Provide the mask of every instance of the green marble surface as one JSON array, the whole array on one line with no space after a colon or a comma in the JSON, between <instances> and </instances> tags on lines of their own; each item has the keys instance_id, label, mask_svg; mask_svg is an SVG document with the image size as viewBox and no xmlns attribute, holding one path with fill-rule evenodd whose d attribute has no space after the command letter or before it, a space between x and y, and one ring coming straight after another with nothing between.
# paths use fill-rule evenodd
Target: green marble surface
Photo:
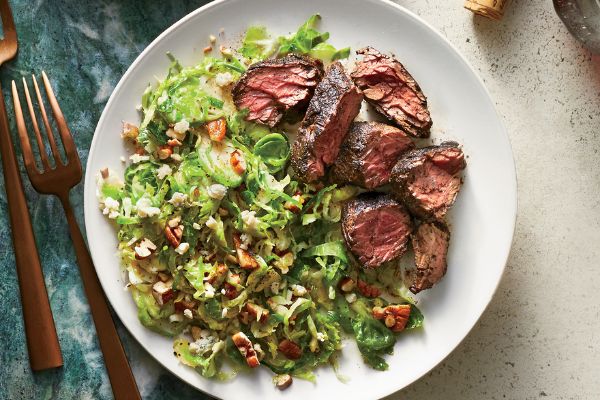
<instances>
[{"instance_id":1,"label":"green marble surface","mask_svg":"<svg viewBox=\"0 0 600 400\"><path fill-rule=\"evenodd\" d=\"M97 1L67 0L58 1L40 0L11 0L19 41L19 52L16 59L2 66L0 75L4 96L10 101L9 81L44 70L48 72L60 103L74 136L84 166L97 121L112 90L126 69L144 47L166 28L189 12L203 5L206 1L101 0ZM0 399L112 399L111 392L86 299L84 295L62 208L57 198L37 195L23 174L29 206L64 359L64 368L33 374L29 367L8 217L3 177L0 177L0 289L0 344ZM119 330L144 399L209 399L165 370L146 353L118 322ZM71 198L83 228L83 182L73 190ZM15 133L12 107L8 107L12 128Z\"/></svg>"}]
</instances>

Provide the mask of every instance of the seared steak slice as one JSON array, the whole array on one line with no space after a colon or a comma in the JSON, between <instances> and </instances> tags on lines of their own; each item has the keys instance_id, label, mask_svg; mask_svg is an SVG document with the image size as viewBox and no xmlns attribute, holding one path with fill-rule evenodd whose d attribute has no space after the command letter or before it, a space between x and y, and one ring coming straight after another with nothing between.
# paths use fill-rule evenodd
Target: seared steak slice
<instances>
[{"instance_id":1,"label":"seared steak slice","mask_svg":"<svg viewBox=\"0 0 600 400\"><path fill-rule=\"evenodd\" d=\"M442 219L454 202L462 182L459 174L466 166L464 155L457 142L446 142L438 146L432 146L414 150L404 153L393 169L390 181L394 195L406 205L412 213L421 218L431 218Z\"/></svg>"},{"instance_id":2,"label":"seared steak slice","mask_svg":"<svg viewBox=\"0 0 600 400\"><path fill-rule=\"evenodd\" d=\"M412 236L412 244L415 254L416 270L413 276L413 281L410 290L415 294L425 289L431 288L435 284L445 275L447 268L447 261L446 259L449 245L450 233L445 223L441 221L436 221L432 222L423 222Z\"/></svg>"},{"instance_id":3,"label":"seared steak slice","mask_svg":"<svg viewBox=\"0 0 600 400\"><path fill-rule=\"evenodd\" d=\"M290 110L297 111L304 110L323 74L322 61L294 54L290 54L282 58L260 62L251 65L232 89L233 100L237 108L250 110L245 120L251 121L273 127L280 121L285 113Z\"/></svg>"},{"instance_id":4,"label":"seared steak slice","mask_svg":"<svg viewBox=\"0 0 600 400\"><path fill-rule=\"evenodd\" d=\"M370 47L366 47L356 52L364 56L363 60L357 63L351 77L363 92L367 101L374 106L376 110L405 130L411 136L423 138L429 137L432 122L427 105L427 100L417 83L400 62L393 58L385 55Z\"/></svg>"},{"instance_id":5,"label":"seared steak slice","mask_svg":"<svg viewBox=\"0 0 600 400\"><path fill-rule=\"evenodd\" d=\"M331 178L334 183L350 183L371 189L388 183L392 169L401 154L414 148L414 144L408 136L400 129L384 124L376 122L354 122L341 146L339 154L331 170Z\"/></svg>"},{"instance_id":6,"label":"seared steak slice","mask_svg":"<svg viewBox=\"0 0 600 400\"><path fill-rule=\"evenodd\" d=\"M292 147L291 158L291 164L298 178L307 182L312 182L322 177L325 172L325 166L331 165L335 160L338 154L340 145L344 138L351 123L359 112L361 105L362 95L352 81L347 75L339 62L335 62L329 66L322 81L318 85L310 102L305 116L298 131L298 136Z\"/></svg>"},{"instance_id":7,"label":"seared steak slice","mask_svg":"<svg viewBox=\"0 0 600 400\"><path fill-rule=\"evenodd\" d=\"M402 255L407 250L407 243L412 230L412 224L410 216L404 207L388 195L377 193L364 193L344 205L342 217L342 230L347 246L365 268L374 268L379 266L383 263L394 259Z\"/></svg>"}]
</instances>

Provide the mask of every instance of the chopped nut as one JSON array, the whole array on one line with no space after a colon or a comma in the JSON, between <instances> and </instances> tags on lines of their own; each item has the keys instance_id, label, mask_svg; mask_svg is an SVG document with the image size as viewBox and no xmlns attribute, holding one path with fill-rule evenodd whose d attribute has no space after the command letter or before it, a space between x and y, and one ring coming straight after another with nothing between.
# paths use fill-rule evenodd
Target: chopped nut
<instances>
[{"instance_id":1,"label":"chopped nut","mask_svg":"<svg viewBox=\"0 0 600 400\"><path fill-rule=\"evenodd\" d=\"M159 272L157 275L158 279L163 282L167 282L170 278L170 276L169 275L162 272Z\"/></svg>"},{"instance_id":2,"label":"chopped nut","mask_svg":"<svg viewBox=\"0 0 600 400\"><path fill-rule=\"evenodd\" d=\"M339 284L340 290L347 293L352 291L355 287L355 281L351 278L349 277L345 277L340 280Z\"/></svg>"},{"instance_id":3,"label":"chopped nut","mask_svg":"<svg viewBox=\"0 0 600 400\"><path fill-rule=\"evenodd\" d=\"M180 141L182 141L185 139L186 135L186 131L180 132L181 131L177 131L173 128L169 128L165 133L169 138L176 139Z\"/></svg>"},{"instance_id":4,"label":"chopped nut","mask_svg":"<svg viewBox=\"0 0 600 400\"><path fill-rule=\"evenodd\" d=\"M196 302L192 301L184 300L182 298L182 300L174 302L174 307L176 311L181 312L185 312L186 308L192 310L196 308Z\"/></svg>"},{"instance_id":5,"label":"chopped nut","mask_svg":"<svg viewBox=\"0 0 600 400\"><path fill-rule=\"evenodd\" d=\"M139 245L134 248L135 256L136 259L141 260L148 258L156 249L157 248L155 244L153 242L148 239L143 239L139 244Z\"/></svg>"},{"instance_id":6,"label":"chopped nut","mask_svg":"<svg viewBox=\"0 0 600 400\"><path fill-rule=\"evenodd\" d=\"M196 326L192 326L190 329L191 334L194 341L196 341L200 339L201 337L201 333L202 329L200 327Z\"/></svg>"},{"instance_id":7,"label":"chopped nut","mask_svg":"<svg viewBox=\"0 0 600 400\"><path fill-rule=\"evenodd\" d=\"M214 272L210 275L207 281L208 282L216 288L218 288L224 281L227 276L229 269L227 265L219 263L216 268Z\"/></svg>"},{"instance_id":8,"label":"chopped nut","mask_svg":"<svg viewBox=\"0 0 600 400\"><path fill-rule=\"evenodd\" d=\"M167 141L167 144L172 147L177 147L182 145L182 142L180 140L176 139L171 139Z\"/></svg>"},{"instance_id":9,"label":"chopped nut","mask_svg":"<svg viewBox=\"0 0 600 400\"><path fill-rule=\"evenodd\" d=\"M227 209L220 207L218 210L218 214L221 216L227 216L229 215L229 211Z\"/></svg>"},{"instance_id":10,"label":"chopped nut","mask_svg":"<svg viewBox=\"0 0 600 400\"><path fill-rule=\"evenodd\" d=\"M273 381L278 389L282 391L286 389L292 384L293 380L290 374L281 374L280 375L276 375L273 379Z\"/></svg>"},{"instance_id":11,"label":"chopped nut","mask_svg":"<svg viewBox=\"0 0 600 400\"><path fill-rule=\"evenodd\" d=\"M378 297L381 293L380 289L373 285L371 285L366 282L359 279L357 283L357 288L360 293L364 296L366 297L373 298Z\"/></svg>"},{"instance_id":12,"label":"chopped nut","mask_svg":"<svg viewBox=\"0 0 600 400\"><path fill-rule=\"evenodd\" d=\"M173 298L175 294L172 288L172 281L165 282L159 281L152 286L152 293L158 304L162 306Z\"/></svg>"},{"instance_id":13,"label":"chopped nut","mask_svg":"<svg viewBox=\"0 0 600 400\"><path fill-rule=\"evenodd\" d=\"M210 139L214 141L220 142L224 139L226 135L227 124L225 118L219 118L219 119L208 122L206 126Z\"/></svg>"},{"instance_id":14,"label":"chopped nut","mask_svg":"<svg viewBox=\"0 0 600 400\"><path fill-rule=\"evenodd\" d=\"M189 243L185 242L183 242L179 244L179 245L175 250L175 252L181 255L185 254L189 249L190 247Z\"/></svg>"},{"instance_id":15,"label":"chopped nut","mask_svg":"<svg viewBox=\"0 0 600 400\"><path fill-rule=\"evenodd\" d=\"M210 35L209 36L209 40L211 44L217 43L216 42L217 39L216 36L212 34Z\"/></svg>"},{"instance_id":16,"label":"chopped nut","mask_svg":"<svg viewBox=\"0 0 600 400\"><path fill-rule=\"evenodd\" d=\"M107 179L109 176L109 170L108 168L104 168L100 170L101 176L103 179Z\"/></svg>"},{"instance_id":17,"label":"chopped nut","mask_svg":"<svg viewBox=\"0 0 600 400\"><path fill-rule=\"evenodd\" d=\"M411 310L411 306L408 304L404 304L402 305L390 305L384 308L380 307L374 307L372 310L372 314L374 318L380 320L384 320L385 325L389 328L394 332L400 332L405 328L409 318Z\"/></svg>"},{"instance_id":18,"label":"chopped nut","mask_svg":"<svg viewBox=\"0 0 600 400\"><path fill-rule=\"evenodd\" d=\"M180 225L174 228L172 228L167 225L164 230L165 234L167 240L171 246L171 247L176 248L180 245L183 234L183 227L184 226Z\"/></svg>"},{"instance_id":19,"label":"chopped nut","mask_svg":"<svg viewBox=\"0 0 600 400\"><path fill-rule=\"evenodd\" d=\"M279 344L278 349L288 358L294 360L299 359L302 355L302 349L294 342L287 339L283 339Z\"/></svg>"},{"instance_id":20,"label":"chopped nut","mask_svg":"<svg viewBox=\"0 0 600 400\"><path fill-rule=\"evenodd\" d=\"M230 158L230 164L235 172L239 175L243 174L245 172L246 168L246 164L245 160L242 155L238 150L236 150L231 153Z\"/></svg>"},{"instance_id":21,"label":"chopped nut","mask_svg":"<svg viewBox=\"0 0 600 400\"><path fill-rule=\"evenodd\" d=\"M241 268L246 269L255 269L259 267L259 265L255 258L247 251L241 247L242 243L239 234L235 233L233 236L233 239L238 259L238 262Z\"/></svg>"},{"instance_id":22,"label":"chopped nut","mask_svg":"<svg viewBox=\"0 0 600 400\"><path fill-rule=\"evenodd\" d=\"M284 208L294 213L297 213L302 209L295 204L289 201L288 201L284 204ZM293 199L302 205L303 205L305 201L300 191L299 191L291 197L293 198Z\"/></svg>"},{"instance_id":23,"label":"chopped nut","mask_svg":"<svg viewBox=\"0 0 600 400\"><path fill-rule=\"evenodd\" d=\"M254 320L261 322L265 322L269 316L269 311L266 309L258 305L249 302L245 304L245 309L250 317Z\"/></svg>"},{"instance_id":24,"label":"chopped nut","mask_svg":"<svg viewBox=\"0 0 600 400\"><path fill-rule=\"evenodd\" d=\"M193 319L193 314L191 310L189 309L184 309L183 312L184 317L188 318L189 319Z\"/></svg>"},{"instance_id":25,"label":"chopped nut","mask_svg":"<svg viewBox=\"0 0 600 400\"><path fill-rule=\"evenodd\" d=\"M209 46L204 47L203 49L203 53L207 53L212 51L213 47L209 45Z\"/></svg>"},{"instance_id":26,"label":"chopped nut","mask_svg":"<svg viewBox=\"0 0 600 400\"><path fill-rule=\"evenodd\" d=\"M241 311L238 315L238 317L240 320L244 325L248 325L251 322L249 313L245 311Z\"/></svg>"},{"instance_id":27,"label":"chopped nut","mask_svg":"<svg viewBox=\"0 0 600 400\"><path fill-rule=\"evenodd\" d=\"M228 57L232 55L233 54L231 48L226 47L222 45L219 48L220 51L222 55Z\"/></svg>"},{"instance_id":28,"label":"chopped nut","mask_svg":"<svg viewBox=\"0 0 600 400\"><path fill-rule=\"evenodd\" d=\"M238 296L238 292L236 287L233 285L227 282L225 282L224 287L225 291L224 296L231 300L235 298Z\"/></svg>"},{"instance_id":29,"label":"chopped nut","mask_svg":"<svg viewBox=\"0 0 600 400\"><path fill-rule=\"evenodd\" d=\"M137 138L139 133L139 129L136 125L123 121L122 126L121 136L123 139L127 139L132 141L135 143L137 142Z\"/></svg>"},{"instance_id":30,"label":"chopped nut","mask_svg":"<svg viewBox=\"0 0 600 400\"><path fill-rule=\"evenodd\" d=\"M158 148L157 154L159 159L164 160L170 157L173 153L172 149L171 147L167 145L164 145Z\"/></svg>"},{"instance_id":31,"label":"chopped nut","mask_svg":"<svg viewBox=\"0 0 600 400\"><path fill-rule=\"evenodd\" d=\"M252 368L258 367L260 364L255 350L252 343L246 335L242 332L238 332L232 336L232 340L240 352L242 356L246 359L247 364Z\"/></svg>"}]
</instances>

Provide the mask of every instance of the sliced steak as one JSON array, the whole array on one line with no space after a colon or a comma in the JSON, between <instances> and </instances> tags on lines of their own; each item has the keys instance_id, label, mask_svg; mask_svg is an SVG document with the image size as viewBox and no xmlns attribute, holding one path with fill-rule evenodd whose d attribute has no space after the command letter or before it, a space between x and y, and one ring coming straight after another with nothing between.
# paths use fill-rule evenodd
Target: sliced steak
<instances>
[{"instance_id":1,"label":"sliced steak","mask_svg":"<svg viewBox=\"0 0 600 400\"><path fill-rule=\"evenodd\" d=\"M318 85L310 102L305 116L298 131L298 136L292 147L291 158L291 164L298 178L307 182L312 182L322 177L325 173L325 167L331 165L335 160L338 154L340 145L344 138L351 123L359 112L363 96L345 72L343 67L338 61L329 66L322 81Z\"/></svg>"},{"instance_id":2,"label":"sliced steak","mask_svg":"<svg viewBox=\"0 0 600 400\"><path fill-rule=\"evenodd\" d=\"M444 222L440 221L422 223L412 236L412 244L415 255L416 269L410 289L415 294L425 289L431 288L435 284L445 275L447 268L447 255L450 237L450 232Z\"/></svg>"},{"instance_id":3,"label":"sliced steak","mask_svg":"<svg viewBox=\"0 0 600 400\"><path fill-rule=\"evenodd\" d=\"M394 195L405 204L414 215L424 219L431 218L442 219L455 200L460 188L462 180L458 173L466 167L464 155L457 142L445 142L438 146L432 146L414 150L404 153L393 169L390 181Z\"/></svg>"},{"instance_id":4,"label":"sliced steak","mask_svg":"<svg viewBox=\"0 0 600 400\"><path fill-rule=\"evenodd\" d=\"M392 126L376 122L354 122L351 126L349 131L341 146L339 154L330 172L331 180L336 183L350 183L371 189L387 184L393 167L401 154L414 148L414 144L408 136L401 130Z\"/></svg>"},{"instance_id":5,"label":"sliced steak","mask_svg":"<svg viewBox=\"0 0 600 400\"><path fill-rule=\"evenodd\" d=\"M374 268L379 266L383 263L394 259L402 255L407 250L407 243L412 230L412 224L410 216L404 207L388 195L377 193L364 193L346 203L343 209L342 220L342 230L347 246L365 268Z\"/></svg>"},{"instance_id":6,"label":"sliced steak","mask_svg":"<svg viewBox=\"0 0 600 400\"><path fill-rule=\"evenodd\" d=\"M375 109L413 136L423 138L429 137L432 122L427 105L427 100L416 81L398 60L385 55L370 47L366 47L356 52L364 56L363 60L357 63L355 68L351 75L358 87L362 90L367 101L375 107Z\"/></svg>"},{"instance_id":7,"label":"sliced steak","mask_svg":"<svg viewBox=\"0 0 600 400\"><path fill-rule=\"evenodd\" d=\"M323 67L321 61L307 57L291 54L281 58L259 62L251 65L232 89L233 100L237 108L250 110L245 120L251 121L273 127L280 121L285 113L291 110L300 112L304 110L313 94L315 88L323 76Z\"/></svg>"}]
</instances>

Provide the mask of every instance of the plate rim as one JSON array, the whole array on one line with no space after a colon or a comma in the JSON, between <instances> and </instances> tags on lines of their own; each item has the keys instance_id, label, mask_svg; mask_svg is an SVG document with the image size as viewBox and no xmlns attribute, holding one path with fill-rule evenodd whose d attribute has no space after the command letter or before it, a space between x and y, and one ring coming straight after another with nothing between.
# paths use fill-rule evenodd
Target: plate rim
<instances>
[{"instance_id":1,"label":"plate rim","mask_svg":"<svg viewBox=\"0 0 600 400\"><path fill-rule=\"evenodd\" d=\"M396 9L425 27L456 55L458 60L468 69L485 95L486 99L497 118L500 130L506 142L512 162L510 172L511 177L510 184L513 194L510 206L512 208L510 239L502 261L502 267L494 284L493 290L480 302L483 306L478 316L469 324L465 334L448 352L420 376L412 378L402 386L394 386L392 391L382 396L388 396L405 389L424 377L450 356L465 340L470 334L488 308L498 289L506 270L507 264L513 247L518 213L518 180L516 164L513 148L504 120L499 113L488 89L480 75L459 49L445 36L441 32L420 16L405 7L390 0L369 0L374 3L379 3ZM100 127L108 117L106 111L116 99L115 95L125 83L136 68L152 50L168 35L177 30L189 20L208 10L234 0L214 0L188 13L165 29L142 50L122 75L106 103L98 120L88 152L84 180L83 197L84 219L86 238L90 235L88 220L91 220L91 212L97 208L85 202L88 191L96 189L95 174L90 168L91 159L90 155L95 153L100 133ZM214 397L221 398L215 394L211 393L191 382L185 379L167 365L133 334L130 328L130 323L121 317L121 312L110 297L103 281L99 278L105 296L118 318L131 336L161 367L196 390ZM88 245L93 262L94 260L94 250ZM99 276L98 264L94 262L95 273Z\"/></svg>"}]
</instances>

